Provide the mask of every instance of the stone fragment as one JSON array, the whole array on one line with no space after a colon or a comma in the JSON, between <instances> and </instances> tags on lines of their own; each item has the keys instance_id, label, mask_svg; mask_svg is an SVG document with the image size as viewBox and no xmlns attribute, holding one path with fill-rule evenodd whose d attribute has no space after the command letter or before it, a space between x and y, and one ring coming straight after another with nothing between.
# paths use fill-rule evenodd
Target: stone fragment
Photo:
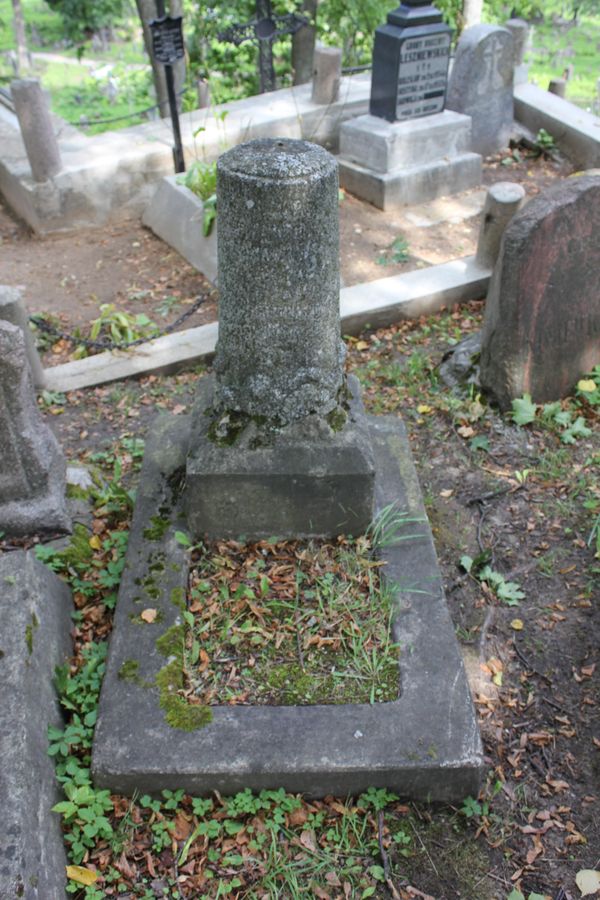
<instances>
[{"instance_id":1,"label":"stone fragment","mask_svg":"<svg viewBox=\"0 0 600 900\"><path fill-rule=\"evenodd\" d=\"M35 397L21 329L0 319L0 530L10 535L35 534L69 531L70 524L65 501L65 462L56 439L39 412Z\"/></svg>"},{"instance_id":2,"label":"stone fragment","mask_svg":"<svg viewBox=\"0 0 600 900\"><path fill-rule=\"evenodd\" d=\"M472 116L472 150L485 156L492 154L508 146L513 119L513 37L507 29L481 23L465 30L458 42L454 64L449 80L446 104L446 108Z\"/></svg>"},{"instance_id":3,"label":"stone fragment","mask_svg":"<svg viewBox=\"0 0 600 900\"><path fill-rule=\"evenodd\" d=\"M47 727L64 727L53 682L55 668L66 663L72 653L70 637L72 603L67 587L57 576L36 560L31 552L16 551L0 555L0 680L2 684L2 702L0 706L0 802L2 810L2 826L0 830L0 897L6 900L62 900L66 899L65 855L60 816L51 812L52 806L61 799L54 775L54 762L48 755Z\"/></svg>"},{"instance_id":4,"label":"stone fragment","mask_svg":"<svg viewBox=\"0 0 600 900\"><path fill-rule=\"evenodd\" d=\"M44 372L31 330L29 326L28 316L23 302L21 290L15 287L0 284L0 320L5 320L20 328L24 336L27 356L31 369L33 380L36 387L43 388L45 383Z\"/></svg>"},{"instance_id":5,"label":"stone fragment","mask_svg":"<svg viewBox=\"0 0 600 900\"><path fill-rule=\"evenodd\" d=\"M486 197L478 240L476 255L476 262L484 268L493 268L497 259L503 233L509 221L522 205L525 197L525 190L520 184L509 182L497 182L489 187Z\"/></svg>"},{"instance_id":6,"label":"stone fragment","mask_svg":"<svg viewBox=\"0 0 600 900\"><path fill-rule=\"evenodd\" d=\"M561 182L534 198L515 215L505 231L498 262L492 278L486 305L481 356L481 383L497 400L502 408L509 408L512 400L527 393L539 404L569 395L579 378L600 362L600 188L600 177L585 175Z\"/></svg>"},{"instance_id":7,"label":"stone fragment","mask_svg":"<svg viewBox=\"0 0 600 900\"><path fill-rule=\"evenodd\" d=\"M56 138L47 100L37 79L22 79L11 82L11 93L30 165L34 182L46 182L58 173L62 167L60 149Z\"/></svg>"}]
</instances>

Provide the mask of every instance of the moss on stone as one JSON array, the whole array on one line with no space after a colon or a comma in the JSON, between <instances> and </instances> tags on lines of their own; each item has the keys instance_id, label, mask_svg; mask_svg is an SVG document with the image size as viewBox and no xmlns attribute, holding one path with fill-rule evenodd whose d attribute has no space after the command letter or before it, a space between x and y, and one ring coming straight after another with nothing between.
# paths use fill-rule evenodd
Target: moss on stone
<instances>
[{"instance_id":1,"label":"moss on stone","mask_svg":"<svg viewBox=\"0 0 600 900\"><path fill-rule=\"evenodd\" d=\"M210 707L193 704L177 693L184 687L183 674L181 660L177 658L173 660L161 669L156 678L156 685L159 689L160 699L160 706L165 714L165 719L170 727L190 732L205 726L212 720L212 712Z\"/></svg>"},{"instance_id":2,"label":"moss on stone","mask_svg":"<svg viewBox=\"0 0 600 900\"><path fill-rule=\"evenodd\" d=\"M119 680L136 681L139 679L139 668L140 664L138 660L130 659L124 661L119 670L118 674Z\"/></svg>"},{"instance_id":3,"label":"moss on stone","mask_svg":"<svg viewBox=\"0 0 600 900\"><path fill-rule=\"evenodd\" d=\"M326 419L331 429L335 432L341 431L344 427L348 419L348 415L346 411L339 406L332 410L326 417Z\"/></svg>"},{"instance_id":4,"label":"moss on stone","mask_svg":"<svg viewBox=\"0 0 600 900\"><path fill-rule=\"evenodd\" d=\"M143 531L143 536L146 540L153 541L160 541L164 536L170 524L169 520L158 515L151 517L149 526Z\"/></svg>"},{"instance_id":5,"label":"moss on stone","mask_svg":"<svg viewBox=\"0 0 600 900\"><path fill-rule=\"evenodd\" d=\"M183 625L173 625L162 634L156 641L156 648L164 657L176 656L179 663L179 667L181 670L185 634Z\"/></svg>"},{"instance_id":6,"label":"moss on stone","mask_svg":"<svg viewBox=\"0 0 600 900\"><path fill-rule=\"evenodd\" d=\"M185 597L185 590L181 587L177 587L172 589L170 597L170 600L172 604L181 610L183 610L186 608Z\"/></svg>"},{"instance_id":7,"label":"moss on stone","mask_svg":"<svg viewBox=\"0 0 600 900\"><path fill-rule=\"evenodd\" d=\"M39 626L39 621L35 613L32 613L31 618L31 622L25 627L25 640L28 650L29 655L31 656L33 652L34 635L36 630Z\"/></svg>"}]
</instances>

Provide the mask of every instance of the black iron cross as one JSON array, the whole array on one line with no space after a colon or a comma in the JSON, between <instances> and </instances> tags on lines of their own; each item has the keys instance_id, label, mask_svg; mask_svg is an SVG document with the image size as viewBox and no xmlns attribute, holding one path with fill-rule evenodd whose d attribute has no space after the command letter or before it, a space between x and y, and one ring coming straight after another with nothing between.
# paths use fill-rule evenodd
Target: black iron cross
<instances>
[{"instance_id":1,"label":"black iron cross","mask_svg":"<svg viewBox=\"0 0 600 900\"><path fill-rule=\"evenodd\" d=\"M234 24L218 35L218 39L238 46L246 40L257 40L259 49L259 66L260 88L261 93L275 90L276 86L274 69L272 44L277 37L289 34L295 34L299 29L308 24L308 19L295 13L279 15L272 15L271 0L256 0L256 17L246 24Z\"/></svg>"}]
</instances>

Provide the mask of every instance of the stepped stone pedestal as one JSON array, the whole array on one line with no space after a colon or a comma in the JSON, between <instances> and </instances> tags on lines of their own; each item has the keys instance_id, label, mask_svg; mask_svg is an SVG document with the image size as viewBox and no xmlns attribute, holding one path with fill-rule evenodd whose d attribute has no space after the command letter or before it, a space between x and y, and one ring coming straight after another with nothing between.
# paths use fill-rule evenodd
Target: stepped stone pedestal
<instances>
[{"instance_id":1,"label":"stepped stone pedestal","mask_svg":"<svg viewBox=\"0 0 600 900\"><path fill-rule=\"evenodd\" d=\"M393 122L371 115L364 115L343 124L340 133L340 148L339 169L341 186L353 194L383 210L399 206L419 203L464 191L480 185L482 176L482 161L480 155L469 151L471 140L471 120L469 116L446 110L440 113L422 118Z\"/></svg>"}]
</instances>

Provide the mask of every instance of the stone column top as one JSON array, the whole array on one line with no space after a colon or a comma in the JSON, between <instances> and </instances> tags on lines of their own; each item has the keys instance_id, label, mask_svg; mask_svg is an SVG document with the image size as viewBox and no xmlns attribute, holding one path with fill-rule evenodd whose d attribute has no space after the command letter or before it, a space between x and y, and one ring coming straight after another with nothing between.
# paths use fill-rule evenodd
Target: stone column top
<instances>
[{"instance_id":1,"label":"stone column top","mask_svg":"<svg viewBox=\"0 0 600 900\"><path fill-rule=\"evenodd\" d=\"M222 155L218 161L218 168L225 173L235 175L242 179L257 180L267 179L272 182L292 183L299 180L317 180L336 170L337 163L334 157L321 147L304 140L276 139L267 138L254 140L237 146Z\"/></svg>"}]
</instances>

